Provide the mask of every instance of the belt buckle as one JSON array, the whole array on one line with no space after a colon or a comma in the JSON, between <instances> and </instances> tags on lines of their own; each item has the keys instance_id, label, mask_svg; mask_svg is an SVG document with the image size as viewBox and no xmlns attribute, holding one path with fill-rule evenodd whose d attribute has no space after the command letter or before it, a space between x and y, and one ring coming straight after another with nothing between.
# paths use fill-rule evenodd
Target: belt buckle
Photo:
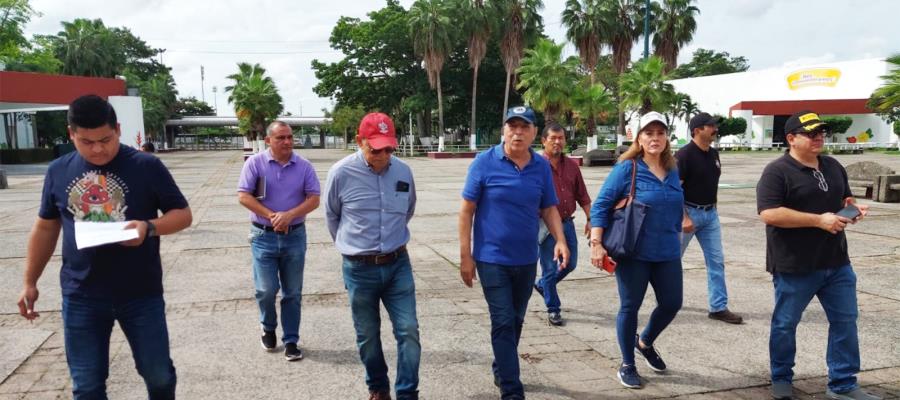
<instances>
[{"instance_id":1,"label":"belt buckle","mask_svg":"<svg viewBox=\"0 0 900 400\"><path fill-rule=\"evenodd\" d=\"M383 263L387 262L387 261L391 255L392 254L378 254L374 256L374 264L379 265L383 264Z\"/></svg>"}]
</instances>

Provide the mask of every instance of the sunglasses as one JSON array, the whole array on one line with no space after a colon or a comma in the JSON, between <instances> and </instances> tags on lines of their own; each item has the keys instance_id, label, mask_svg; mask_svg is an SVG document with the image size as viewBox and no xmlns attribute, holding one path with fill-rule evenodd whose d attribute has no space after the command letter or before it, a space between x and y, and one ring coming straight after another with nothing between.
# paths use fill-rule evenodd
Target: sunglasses
<instances>
[{"instance_id":1,"label":"sunglasses","mask_svg":"<svg viewBox=\"0 0 900 400\"><path fill-rule=\"evenodd\" d=\"M823 192L827 192L829 188L826 180L823 174L823 173L818 170L813 170L812 173L814 177L818 180L818 186Z\"/></svg>"},{"instance_id":2,"label":"sunglasses","mask_svg":"<svg viewBox=\"0 0 900 400\"><path fill-rule=\"evenodd\" d=\"M805 136L808 138L813 139L818 137L827 135L828 133L826 130L822 129L818 129L810 132L794 132L797 134Z\"/></svg>"},{"instance_id":3,"label":"sunglasses","mask_svg":"<svg viewBox=\"0 0 900 400\"><path fill-rule=\"evenodd\" d=\"M374 155L379 155L383 153L387 153L389 155L391 154L396 150L392 147L386 147L381 149L377 149L377 150L370 147L369 148L369 152Z\"/></svg>"}]
</instances>

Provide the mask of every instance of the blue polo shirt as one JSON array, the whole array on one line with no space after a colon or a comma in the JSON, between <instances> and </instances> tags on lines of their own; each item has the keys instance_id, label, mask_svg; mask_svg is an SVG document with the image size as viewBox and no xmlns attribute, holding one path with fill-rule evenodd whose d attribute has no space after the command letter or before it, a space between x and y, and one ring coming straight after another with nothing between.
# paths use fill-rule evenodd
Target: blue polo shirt
<instances>
[{"instance_id":1,"label":"blue polo shirt","mask_svg":"<svg viewBox=\"0 0 900 400\"><path fill-rule=\"evenodd\" d=\"M521 170L505 154L501 143L477 155L469 169L462 195L463 199L477 203L474 218L473 258L477 261L506 265L522 265L535 263L539 257L537 241L541 209L558 205L549 161L529 149L531 156L530 162Z\"/></svg>"},{"instance_id":2,"label":"blue polo shirt","mask_svg":"<svg viewBox=\"0 0 900 400\"><path fill-rule=\"evenodd\" d=\"M677 167L669 171L662 181L654 175L640 157L637 163L638 168L636 176L636 199L649 206L643 222L634 259L653 262L669 261L681 258L681 232L684 196ZM615 164L605 181L591 208L591 226L605 228L609 225L612 209L618 201L630 192L632 165L631 159Z\"/></svg>"}]
</instances>

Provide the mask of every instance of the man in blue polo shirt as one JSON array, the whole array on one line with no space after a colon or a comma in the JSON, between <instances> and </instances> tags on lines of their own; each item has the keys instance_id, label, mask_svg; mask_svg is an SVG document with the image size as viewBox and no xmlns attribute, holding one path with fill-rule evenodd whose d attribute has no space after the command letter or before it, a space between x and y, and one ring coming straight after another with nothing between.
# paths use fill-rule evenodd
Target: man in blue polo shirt
<instances>
[{"instance_id":1,"label":"man in blue polo shirt","mask_svg":"<svg viewBox=\"0 0 900 400\"><path fill-rule=\"evenodd\" d=\"M554 259L562 270L567 266L569 254L557 207L558 203L549 162L530 149L537 133L534 111L527 107L519 106L508 109L503 128L503 142L478 155L470 166L462 194L463 200L459 220L460 254L460 273L465 286L472 287L476 269L489 309L491 321L491 341L494 354L493 371L495 384L501 388L501 399L524 399L524 387L520 380L517 348L526 311L535 278L538 255L537 241L539 226L538 218L543 219L555 240Z\"/></svg>"},{"instance_id":2,"label":"man in blue polo shirt","mask_svg":"<svg viewBox=\"0 0 900 400\"><path fill-rule=\"evenodd\" d=\"M158 158L119 143L121 133L115 111L107 101L95 95L86 95L70 103L67 120L69 136L77 151L61 157L50 164L46 173L39 212L29 239L23 290L18 303L20 314L30 320L38 317L34 307L38 297L37 282L53 253L61 229L63 237L60 283L62 287L62 312L66 357L72 381L73 399L106 399L106 381L109 371L110 334L116 321L127 338L138 372L144 380L150 400L175 399L176 373L170 356L163 292L159 236L175 233L190 226L192 215L187 202L167 169ZM124 242L78 248L75 232L79 223L108 223L125 222L125 229L136 229L139 237Z\"/></svg>"}]
</instances>

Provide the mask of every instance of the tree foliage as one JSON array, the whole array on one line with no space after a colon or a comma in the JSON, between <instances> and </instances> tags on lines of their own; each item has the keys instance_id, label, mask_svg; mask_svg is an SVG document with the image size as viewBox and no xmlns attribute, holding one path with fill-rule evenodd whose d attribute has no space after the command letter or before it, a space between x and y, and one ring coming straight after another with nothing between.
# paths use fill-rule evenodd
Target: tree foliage
<instances>
[{"instance_id":1,"label":"tree foliage","mask_svg":"<svg viewBox=\"0 0 900 400\"><path fill-rule=\"evenodd\" d=\"M716 115L719 121L718 124L718 135L720 138L733 135L743 134L746 132L747 122L743 117L724 117Z\"/></svg>"},{"instance_id":2,"label":"tree foliage","mask_svg":"<svg viewBox=\"0 0 900 400\"><path fill-rule=\"evenodd\" d=\"M748 60L742 56L732 56L727 52L718 52L714 50L700 48L695 51L690 62L678 66L671 75L673 79L677 79L697 77L740 72L747 71L750 67Z\"/></svg>"},{"instance_id":3,"label":"tree foliage","mask_svg":"<svg viewBox=\"0 0 900 400\"><path fill-rule=\"evenodd\" d=\"M682 47L690 43L697 28L695 14L699 14L699 9L693 5L694 0L661 0L661 2L654 2L651 7L654 23L654 35L653 39L654 55L661 57L665 63L665 72L669 73L676 68L678 56Z\"/></svg>"},{"instance_id":4,"label":"tree foliage","mask_svg":"<svg viewBox=\"0 0 900 400\"><path fill-rule=\"evenodd\" d=\"M225 87L225 92L229 93L228 102L234 105L235 113L239 120L239 129L251 140L257 140L263 137L266 125L275 119L283 110L283 104L282 99L272 78L266 75L266 70L258 64L239 63L237 73L225 77L235 82L233 85Z\"/></svg>"},{"instance_id":5,"label":"tree foliage","mask_svg":"<svg viewBox=\"0 0 900 400\"><path fill-rule=\"evenodd\" d=\"M895 54L887 59L890 70L888 74L881 76L884 84L873 92L867 103L867 107L874 111L886 121L896 123L900 122L900 54Z\"/></svg>"},{"instance_id":6,"label":"tree foliage","mask_svg":"<svg viewBox=\"0 0 900 400\"><path fill-rule=\"evenodd\" d=\"M636 62L632 69L620 77L620 94L621 102L620 106L622 110L635 110L642 114L652 111L664 111L668 109L671 103L671 99L675 96L675 91L672 85L666 82L669 78L664 72L664 63L662 59L652 55L649 59Z\"/></svg>"},{"instance_id":7,"label":"tree foliage","mask_svg":"<svg viewBox=\"0 0 900 400\"><path fill-rule=\"evenodd\" d=\"M547 121L558 121L560 114L570 109L571 99L575 84L579 81L576 71L579 61L574 56L563 61L562 56L563 45L558 45L549 40L542 39L537 42L534 48L526 50L526 54L517 71L520 77L517 89L526 89L523 94L523 99L536 110L544 113Z\"/></svg>"}]
</instances>

